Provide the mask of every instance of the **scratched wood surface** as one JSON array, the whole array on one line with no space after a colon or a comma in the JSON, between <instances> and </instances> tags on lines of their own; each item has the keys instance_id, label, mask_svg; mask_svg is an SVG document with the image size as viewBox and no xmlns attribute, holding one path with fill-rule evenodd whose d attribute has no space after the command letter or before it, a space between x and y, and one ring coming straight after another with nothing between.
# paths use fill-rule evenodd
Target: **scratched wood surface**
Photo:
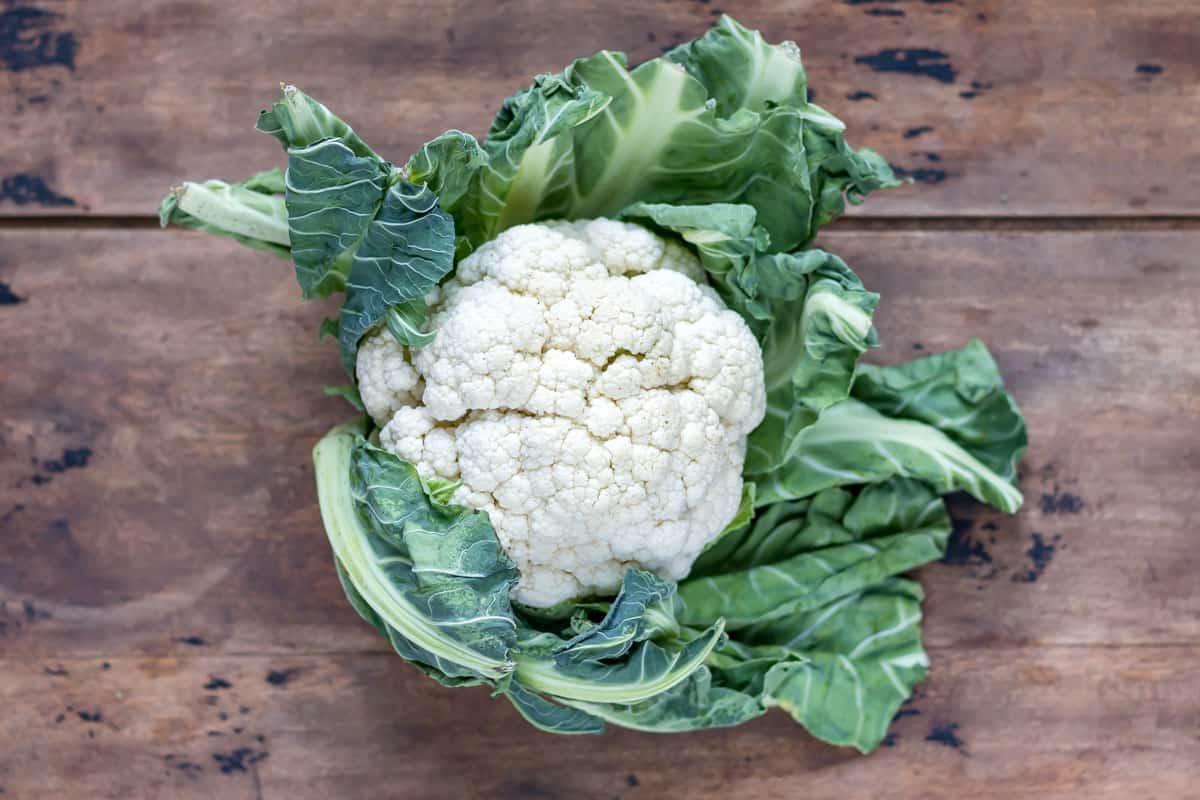
<instances>
[{"instance_id":1,"label":"scratched wood surface","mask_svg":"<svg viewBox=\"0 0 1200 800\"><path fill-rule=\"evenodd\" d=\"M801 44L816 100L847 120L853 143L873 146L918 183L874 200L858 212L868 215L1150 215L1195 213L1200 202L1200 139L1193 135L1195 111L1200 105L1200 18L1193 0L815 0L786 2L526 0L498 5L440 0L363 0L335 13L327 0L259 0L249 3L160 0L9 0L0 10L0 108L9 147L0 148L0 215L59 214L148 215L168 186L184 178L239 177L282 161L274 141L251 130L258 109L273 100L279 80L296 83L345 114L378 151L397 161L449 126L482 134L501 101L538 72L559 70L572 59L605 48L624 50L637 62L704 31L723 9L775 40L790 38Z\"/></svg>"},{"instance_id":2,"label":"scratched wood surface","mask_svg":"<svg viewBox=\"0 0 1200 800\"><path fill-rule=\"evenodd\" d=\"M0 157L0 798L650 798L907 797L1188 798L1200 787L1200 367L1193 350L1200 337L1200 143L1190 132L1200 89L1200 17L1190 0L1140 2L868 0L837 2L509 2L490 14L478 3L365 0L339 15L317 0L254 3L8 0L0 5L0 109L10 145ZM343 602L312 493L310 445L349 409L317 388L344 381L332 346L316 342L315 327L332 306L301 303L287 264L219 240L146 226L162 188L183 177L237 176L280 160L272 141L251 131L254 114L281 77L331 99L382 152L397 158L450 125L481 133L499 101L531 75L607 45L644 59L705 29L719 9L803 47L817 99L918 181L857 211L886 219L839 225L821 237L885 297L877 317L885 345L871 357L888 363L985 337L1029 419L1032 443L1021 477L1027 508L1010 519L957 499L950 556L920 571L933 673L894 724L888 746L865 758L817 743L777 712L736 730L661 737L618 731L581 739L539 735L482 690L442 690L401 662Z\"/></svg>"}]
</instances>

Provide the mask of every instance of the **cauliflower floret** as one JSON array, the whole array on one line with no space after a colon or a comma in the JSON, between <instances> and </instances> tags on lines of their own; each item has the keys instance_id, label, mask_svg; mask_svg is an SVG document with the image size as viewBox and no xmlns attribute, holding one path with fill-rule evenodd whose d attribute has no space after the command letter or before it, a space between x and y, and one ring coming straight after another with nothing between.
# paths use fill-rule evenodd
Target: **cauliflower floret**
<instances>
[{"instance_id":1,"label":"cauliflower floret","mask_svg":"<svg viewBox=\"0 0 1200 800\"><path fill-rule=\"evenodd\" d=\"M360 396L367 412L378 425L385 425L396 411L417 402L420 397L420 375L409 362L405 349L392 335L372 335L365 339L359 348L356 363L356 372Z\"/></svg>"},{"instance_id":2,"label":"cauliflower floret","mask_svg":"<svg viewBox=\"0 0 1200 800\"><path fill-rule=\"evenodd\" d=\"M523 225L511 228L464 259L431 304L437 338L409 357L385 330L369 335L361 345L357 369L363 402L380 427L380 445L409 462L423 475L461 481L452 501L485 512L521 574L513 598L532 606L548 606L577 596L615 591L626 569L636 565L675 580L686 576L698 554L734 517L740 500L747 434L762 421L765 404L761 351L748 327L704 282L704 271L688 249L630 223L600 219Z\"/></svg>"}]
</instances>

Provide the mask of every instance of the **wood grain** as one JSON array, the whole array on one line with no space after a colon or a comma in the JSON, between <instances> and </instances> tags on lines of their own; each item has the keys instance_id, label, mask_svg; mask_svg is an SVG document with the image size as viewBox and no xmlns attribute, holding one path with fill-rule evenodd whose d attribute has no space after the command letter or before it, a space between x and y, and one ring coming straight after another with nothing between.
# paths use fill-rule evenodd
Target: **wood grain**
<instances>
[{"instance_id":1,"label":"wood grain","mask_svg":"<svg viewBox=\"0 0 1200 800\"><path fill-rule=\"evenodd\" d=\"M157 800L161 798L396 798L583 799L690 797L760 799L803 796L814 800L877 797L882 786L894 798L1066 798L1191 797L1200 778L1200 695L1195 691L1200 647L1018 647L1002 655L972 647L933 652L934 674L894 724L888 745L867 758L815 743L778 710L737 729L665 736L613 730L601 737L556 737L531 730L506 702L489 700L484 689L444 690L398 659L379 654L33 660L1 659L0 701L6 711L0 723L0 784L7 798L79 797Z\"/></svg>"},{"instance_id":2,"label":"wood grain","mask_svg":"<svg viewBox=\"0 0 1200 800\"><path fill-rule=\"evenodd\" d=\"M344 382L332 345L317 343L314 331L331 306L301 303L286 262L191 232L33 230L4 233L0 278L23 303L0 306L0 370L5 412L0 422L0 610L0 644L6 655L38 658L195 653L199 647L214 654L330 653L386 649L346 606L332 568L314 497L309 450L324 430L353 412L319 387ZM950 561L920 572L929 591L927 641L936 646L1200 644L1200 553L1195 544L1195 510L1200 504L1200 452L1187 427L1200 416L1200 366L1191 352L1200 335L1200 234L990 233L832 233L821 241L844 256L884 298L877 316L885 347L874 356L887 362L961 345L973 334L986 338L1029 418L1033 444L1023 468L1026 509L1010 519L965 501L953 504L959 527Z\"/></svg>"},{"instance_id":3,"label":"wood grain","mask_svg":"<svg viewBox=\"0 0 1200 800\"><path fill-rule=\"evenodd\" d=\"M1200 18L1192 1L978 0L608 2L365 0L334 12L325 0L223 3L198 0L7 0L0 16L0 182L0 800L99 798L661 798L1065 798L1194 797L1200 779L1200 551L1195 542L1199 503L1200 315L1200 141L1192 134L1200 86ZM128 216L149 217L166 187L183 178L236 177L283 161L274 142L251 128L280 78L299 84L343 112L379 151L396 160L449 126L481 134L502 99L540 73L606 46L643 60L704 31L723 9L773 38L800 42L817 101L848 121L854 144L875 147L917 181L854 210L859 228L836 227L820 237L884 296L877 318L885 346L871 358L887 363L985 338L1029 418L1032 444L1021 474L1027 507L1008 518L956 497L950 557L920 571L933 673L895 722L888 745L867 758L816 743L779 712L737 729L664 737L615 730L598 739L543 736L481 690L443 690L392 654L344 603L318 517L309 452L317 437L351 412L318 387L346 382L333 347L314 336L333 303L303 304L286 263L196 234L152 232Z\"/></svg>"},{"instance_id":4,"label":"wood grain","mask_svg":"<svg viewBox=\"0 0 1200 800\"><path fill-rule=\"evenodd\" d=\"M720 12L721 3L641 0L635 3L576 0L567 11L550 0L513 0L483 14L479 4L425 0L364 0L338 12L321 0L239 3L127 0L40 2L28 0L1 9L10 41L0 41L0 90L6 139L21 146L0 148L0 214L150 215L168 186L184 178L239 177L282 161L274 141L251 130L258 109L272 100L278 80L294 82L342 112L379 151L397 161L448 127L482 133L502 100L540 72L560 69L573 58L604 48L627 50L635 62L703 32ZM724 4L723 8L775 40L793 38L802 45L816 100L847 120L854 144L874 146L919 182L873 199L857 213L872 215L1195 215L1200 212L1200 140L1193 135L1194 110L1200 100L1200 20L1192 0L1144 0L1135 4L1086 0L981 0L977 2L763 2ZM17 14L30 26L17 35Z\"/></svg>"}]
</instances>

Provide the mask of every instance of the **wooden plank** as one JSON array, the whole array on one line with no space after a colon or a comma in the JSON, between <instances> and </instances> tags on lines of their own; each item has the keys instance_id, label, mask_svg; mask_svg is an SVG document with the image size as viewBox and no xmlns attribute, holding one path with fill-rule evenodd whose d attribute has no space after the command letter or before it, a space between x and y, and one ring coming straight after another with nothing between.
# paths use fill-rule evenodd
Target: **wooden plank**
<instances>
[{"instance_id":1,"label":"wooden plank","mask_svg":"<svg viewBox=\"0 0 1200 800\"><path fill-rule=\"evenodd\" d=\"M42 2L22 0L0 10L9 41L0 41L0 95L8 140L22 144L0 151L0 214L150 214L167 187L183 178L238 177L281 161L275 142L252 131L255 116L282 78L304 87L345 114L382 154L401 161L423 141L452 126L481 134L503 98L529 83L530 77L602 48L625 49L636 62L704 31L719 12L719 3L657 0L623 3L577 0L567 9L548 0L516 0L485 14L477 4L436 0L364 0L350 12L319 0L261 0L252 4L130 0ZM778 3L756 0L728 9L775 40L793 38L802 45L817 101L846 118L855 143L875 147L920 182L872 200L862 213L877 215L1159 215L1200 213L1200 142L1192 133L1193 110L1200 99L1200 19L1191 0L1149 0L1137 3L1047 0L971 3L895 0Z\"/></svg>"},{"instance_id":2,"label":"wooden plank","mask_svg":"<svg viewBox=\"0 0 1200 800\"><path fill-rule=\"evenodd\" d=\"M390 797L457 798L688 798L875 797L883 785L894 797L1067 798L1189 797L1200 778L1200 647L1031 647L1011 650L1002 657L981 648L935 652L935 673L894 725L889 744L867 758L815 742L778 710L740 728L660 737L612 729L601 738L552 736L530 729L504 700L488 698L485 689L445 690L393 657L377 654L326 656L139 658L40 661L0 660L0 697L6 712L0 719L0 786L11 798L259 798Z\"/></svg>"},{"instance_id":3,"label":"wooden plank","mask_svg":"<svg viewBox=\"0 0 1200 800\"><path fill-rule=\"evenodd\" d=\"M332 345L317 343L314 331L333 304L302 304L284 261L186 231L6 230L0 253L0 281L21 303L0 306L0 377L4 411L0 424L0 641L4 654L43 657L120 654L337 652L386 649L346 605L331 566L314 496L308 449L325 430L351 413L341 401L321 395L320 386L345 382ZM885 362L960 345L976 333L988 340L1029 418L1033 444L1024 467L1025 512L1007 519L968 503L954 504L961 523L952 561L921 570L928 594L926 637L933 645L1200 643L1200 552L1195 545L1195 510L1200 502L1200 460L1187 427L1200 415L1200 367L1191 350L1200 336L1200 233L832 233L823 243L845 256L884 297L878 316Z\"/></svg>"}]
</instances>

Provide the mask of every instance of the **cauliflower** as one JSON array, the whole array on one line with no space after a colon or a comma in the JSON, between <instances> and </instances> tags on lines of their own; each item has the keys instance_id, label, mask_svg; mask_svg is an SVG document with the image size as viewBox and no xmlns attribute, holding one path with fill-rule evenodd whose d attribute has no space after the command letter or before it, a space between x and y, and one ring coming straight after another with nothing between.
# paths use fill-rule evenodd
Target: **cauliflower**
<instances>
[{"instance_id":1,"label":"cauliflower","mask_svg":"<svg viewBox=\"0 0 1200 800\"><path fill-rule=\"evenodd\" d=\"M429 297L437 336L429 346L409 352L384 329L363 339L357 362L359 389L367 411L380 427L380 446L413 464L422 476L461 482L451 501L487 512L498 538L521 572L514 599L541 608L578 596L616 591L627 567L641 567L675 580L685 577L698 554L733 518L739 505L747 434L762 421L765 405L762 354L749 328L706 284L697 259L682 246L630 223L596 219L521 225L508 229L461 261L454 277Z\"/></svg>"}]
</instances>

